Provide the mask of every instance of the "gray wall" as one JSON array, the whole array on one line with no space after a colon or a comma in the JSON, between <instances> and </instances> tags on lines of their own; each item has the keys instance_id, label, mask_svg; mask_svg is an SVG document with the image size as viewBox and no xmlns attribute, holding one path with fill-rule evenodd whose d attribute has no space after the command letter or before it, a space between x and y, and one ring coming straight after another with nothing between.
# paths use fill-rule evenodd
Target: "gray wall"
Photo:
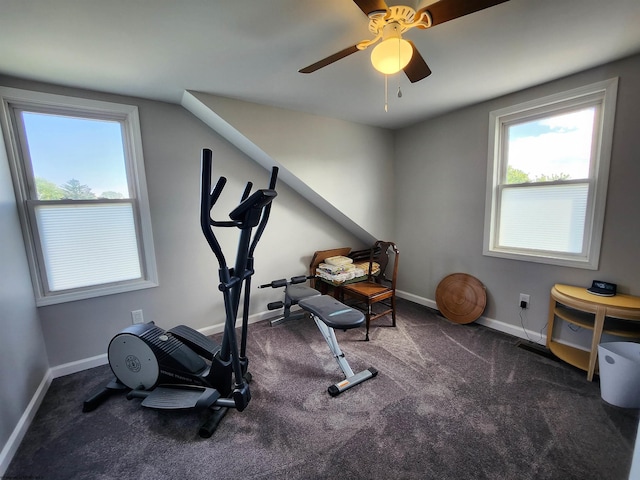
<instances>
[{"instance_id":1,"label":"gray wall","mask_svg":"<svg viewBox=\"0 0 640 480\"><path fill-rule=\"evenodd\" d=\"M637 158L640 150L640 56L636 56L563 79L454 112L399 131L396 137L396 238L403 248L399 288L421 298L434 300L436 288L441 279L450 273L465 272L478 277L487 286L488 304L484 315L523 332L520 324L519 293L531 294L530 309L523 314L525 327L533 332L547 332L544 328L547 318L550 288L556 283L589 286L594 278L616 282L621 293L640 295L640 187L640 163ZM599 269L594 271L482 256L489 123L489 111L610 78L620 76L605 222ZM583 344L588 338L587 332L561 331L562 338L569 343Z\"/></svg>"},{"instance_id":2,"label":"gray wall","mask_svg":"<svg viewBox=\"0 0 640 480\"><path fill-rule=\"evenodd\" d=\"M49 367L42 331L38 319L16 205L9 168L3 141L0 134L0 305L0 331L2 332L0 354L0 452L7 441L24 412L34 393L43 380Z\"/></svg>"}]
</instances>

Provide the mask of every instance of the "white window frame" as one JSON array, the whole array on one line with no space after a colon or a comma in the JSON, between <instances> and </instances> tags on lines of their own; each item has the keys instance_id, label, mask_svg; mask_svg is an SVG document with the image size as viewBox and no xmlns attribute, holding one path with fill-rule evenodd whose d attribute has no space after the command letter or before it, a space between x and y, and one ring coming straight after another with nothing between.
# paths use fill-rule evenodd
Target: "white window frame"
<instances>
[{"instance_id":1,"label":"white window frame","mask_svg":"<svg viewBox=\"0 0 640 480\"><path fill-rule=\"evenodd\" d=\"M5 87L0 87L0 120L8 156L31 276L37 307L154 287L158 285L158 280L149 204L147 190L138 110L136 106L44 93ZM33 211L37 204L47 203L36 199L30 160L23 158L17 123L14 114L14 110L30 110L39 112L118 121L122 126L125 163L130 192L130 201L133 211L141 270L141 277L137 279L58 291L50 291L47 286L47 276L42 258L41 246ZM110 203L102 200L97 203ZM56 201L61 204L70 202Z\"/></svg>"},{"instance_id":2,"label":"white window frame","mask_svg":"<svg viewBox=\"0 0 640 480\"><path fill-rule=\"evenodd\" d=\"M607 80L490 112L488 151L488 171L487 176L483 249L483 255L534 262L596 270L598 269L605 212L607 188L613 135L618 78ZM522 249L498 245L499 233L501 177L505 176L507 159L503 155L503 149L507 143L506 128L515 121L522 122L552 115L576 108L598 104L594 130L595 144L590 176L583 247L583 251L578 254Z\"/></svg>"}]
</instances>

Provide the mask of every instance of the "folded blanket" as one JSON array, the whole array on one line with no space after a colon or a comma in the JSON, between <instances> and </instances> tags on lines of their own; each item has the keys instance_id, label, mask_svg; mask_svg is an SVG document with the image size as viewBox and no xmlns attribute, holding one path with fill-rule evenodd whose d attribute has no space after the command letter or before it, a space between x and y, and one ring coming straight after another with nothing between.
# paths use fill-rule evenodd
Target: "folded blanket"
<instances>
[{"instance_id":1,"label":"folded blanket","mask_svg":"<svg viewBox=\"0 0 640 480\"><path fill-rule=\"evenodd\" d=\"M365 275L367 275L369 270L369 262L367 261L365 262L360 262L354 263L355 268L358 268L363 270ZM380 271L380 267L379 263L375 262L372 262L372 275L378 275Z\"/></svg>"},{"instance_id":2,"label":"folded blanket","mask_svg":"<svg viewBox=\"0 0 640 480\"><path fill-rule=\"evenodd\" d=\"M334 284L338 285L343 283L349 280L360 277L365 277L366 273L362 269L354 268L335 274L332 274L319 268L316 271L316 276L323 279L327 280Z\"/></svg>"},{"instance_id":3,"label":"folded blanket","mask_svg":"<svg viewBox=\"0 0 640 480\"><path fill-rule=\"evenodd\" d=\"M338 265L333 265L325 263L320 263L317 268L322 271L331 274L338 274L349 270L356 267L352 264Z\"/></svg>"},{"instance_id":4,"label":"folded blanket","mask_svg":"<svg viewBox=\"0 0 640 480\"><path fill-rule=\"evenodd\" d=\"M351 258L344 256L332 256L334 257L329 257L324 260L324 264L325 263L332 265L341 265L350 264L354 262Z\"/></svg>"}]
</instances>

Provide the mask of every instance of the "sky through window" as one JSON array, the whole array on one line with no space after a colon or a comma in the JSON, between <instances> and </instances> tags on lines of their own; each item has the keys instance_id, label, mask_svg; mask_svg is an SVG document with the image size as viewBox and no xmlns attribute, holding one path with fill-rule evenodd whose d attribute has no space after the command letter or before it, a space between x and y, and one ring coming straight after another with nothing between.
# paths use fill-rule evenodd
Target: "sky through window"
<instances>
[{"instance_id":1,"label":"sky through window","mask_svg":"<svg viewBox=\"0 0 640 480\"><path fill-rule=\"evenodd\" d=\"M592 138L595 114L595 106L569 113L557 115L523 123L508 126L508 166L526 172L532 181L542 176L567 175L569 179L581 179L588 178L592 148Z\"/></svg>"},{"instance_id":2,"label":"sky through window","mask_svg":"<svg viewBox=\"0 0 640 480\"><path fill-rule=\"evenodd\" d=\"M22 112L23 119L34 176L52 183L59 187L74 179L81 185L87 185L97 197L106 192L118 192L124 199L129 197L126 174L121 125L118 121L109 121L30 112Z\"/></svg>"}]
</instances>

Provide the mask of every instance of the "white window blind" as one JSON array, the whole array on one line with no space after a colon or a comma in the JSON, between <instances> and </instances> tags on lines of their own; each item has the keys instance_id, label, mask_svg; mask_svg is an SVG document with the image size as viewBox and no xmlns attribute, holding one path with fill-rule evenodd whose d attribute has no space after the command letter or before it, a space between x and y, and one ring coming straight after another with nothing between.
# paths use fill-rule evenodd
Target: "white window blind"
<instances>
[{"instance_id":1,"label":"white window blind","mask_svg":"<svg viewBox=\"0 0 640 480\"><path fill-rule=\"evenodd\" d=\"M42 204L34 206L35 215L43 251L43 258L46 268L49 291L57 291L136 279L141 277L141 270L135 226L133 220L133 208L130 203L82 204L73 205L67 204L58 205Z\"/></svg>"},{"instance_id":2,"label":"white window blind","mask_svg":"<svg viewBox=\"0 0 640 480\"><path fill-rule=\"evenodd\" d=\"M576 184L537 186L503 189L502 193L500 214L499 245L505 247L553 252L582 253L588 193L588 184Z\"/></svg>"}]
</instances>

